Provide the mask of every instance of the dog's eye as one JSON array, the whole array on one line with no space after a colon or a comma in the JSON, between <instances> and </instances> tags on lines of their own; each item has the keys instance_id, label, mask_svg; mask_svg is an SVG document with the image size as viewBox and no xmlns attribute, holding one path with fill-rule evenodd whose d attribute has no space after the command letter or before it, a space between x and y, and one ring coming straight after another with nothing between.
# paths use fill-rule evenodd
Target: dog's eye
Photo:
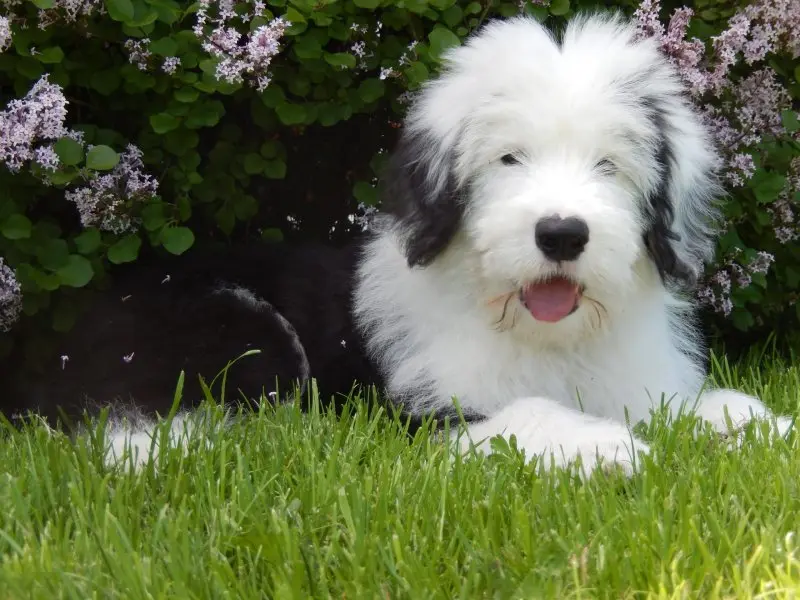
<instances>
[{"instance_id":1,"label":"dog's eye","mask_svg":"<svg viewBox=\"0 0 800 600\"><path fill-rule=\"evenodd\" d=\"M604 173L611 174L616 173L617 169L616 165L609 159L602 159L595 164L595 169L600 171Z\"/></svg>"},{"instance_id":2,"label":"dog's eye","mask_svg":"<svg viewBox=\"0 0 800 600\"><path fill-rule=\"evenodd\" d=\"M509 166L521 164L520 160L512 154L506 154L501 157L501 162L505 165Z\"/></svg>"}]
</instances>

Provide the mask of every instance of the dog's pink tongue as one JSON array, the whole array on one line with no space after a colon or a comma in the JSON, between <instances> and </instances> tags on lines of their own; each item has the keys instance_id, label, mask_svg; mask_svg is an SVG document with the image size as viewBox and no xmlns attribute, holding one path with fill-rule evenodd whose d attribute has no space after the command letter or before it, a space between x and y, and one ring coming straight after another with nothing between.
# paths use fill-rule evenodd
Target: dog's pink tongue
<instances>
[{"instance_id":1,"label":"dog's pink tongue","mask_svg":"<svg viewBox=\"0 0 800 600\"><path fill-rule=\"evenodd\" d=\"M525 286L522 292L522 298L527 308L534 318L541 321L550 322L557 322L569 315L578 303L579 288L577 284L564 278L560 278Z\"/></svg>"}]
</instances>

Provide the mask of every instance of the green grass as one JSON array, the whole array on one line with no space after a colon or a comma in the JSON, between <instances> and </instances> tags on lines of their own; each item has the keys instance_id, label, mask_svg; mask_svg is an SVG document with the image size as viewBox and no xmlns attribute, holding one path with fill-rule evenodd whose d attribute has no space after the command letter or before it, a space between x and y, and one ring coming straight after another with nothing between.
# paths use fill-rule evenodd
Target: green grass
<instances>
[{"instance_id":1,"label":"green grass","mask_svg":"<svg viewBox=\"0 0 800 600\"><path fill-rule=\"evenodd\" d=\"M567 472L544 473L512 453L450 461L442 445L422 432L410 445L397 424L374 411L359 408L341 418L318 412L306 415L289 406L264 410L223 430L210 429L211 447L194 444L187 456L171 450L138 474L105 468L88 437L73 441L39 427L0 436L0 599L75 597L80 598L426 598L784 598L800 592L800 537L800 443L794 435L768 446L757 442L751 430L740 450L732 450L710 432L693 439L686 419L667 427L661 420L643 429L655 452L631 480L600 473L584 484ZM747 366L715 365L718 382L760 394L776 410L792 413L800 402L800 368L756 357Z\"/></svg>"}]
</instances>

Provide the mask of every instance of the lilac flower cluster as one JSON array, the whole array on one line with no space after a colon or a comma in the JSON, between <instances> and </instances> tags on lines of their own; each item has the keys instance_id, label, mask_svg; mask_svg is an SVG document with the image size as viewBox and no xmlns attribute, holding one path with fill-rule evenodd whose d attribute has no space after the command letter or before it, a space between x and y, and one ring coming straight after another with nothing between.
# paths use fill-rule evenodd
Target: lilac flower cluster
<instances>
[{"instance_id":1,"label":"lilac flower cluster","mask_svg":"<svg viewBox=\"0 0 800 600\"><path fill-rule=\"evenodd\" d=\"M791 198L791 194L800 192L800 156L796 156L792 161L789 168L787 185L779 197L767 210L771 214L775 237L782 244L797 240L800 236L800 223Z\"/></svg>"},{"instance_id":2,"label":"lilac flower cluster","mask_svg":"<svg viewBox=\"0 0 800 600\"><path fill-rule=\"evenodd\" d=\"M732 186L742 186L755 170L749 149L765 137L784 134L780 113L791 106L789 94L776 80L774 71L766 66L741 79L734 78L732 70L741 57L750 66L765 59L769 53L788 52L796 57L800 49L800 0L757 0L730 19L728 28L712 40L713 56L706 56L706 48L699 39L685 39L693 11L686 7L676 9L666 28L659 20L660 4L659 0L643 0L634 14L640 35L655 38L663 51L677 67L699 107L703 111L725 160L724 176ZM714 101L715 107L708 104L709 98Z\"/></svg>"},{"instance_id":3,"label":"lilac flower cluster","mask_svg":"<svg viewBox=\"0 0 800 600\"><path fill-rule=\"evenodd\" d=\"M11 24L9 20L6 16L0 16L0 53L3 52L10 47L12 40Z\"/></svg>"},{"instance_id":4,"label":"lilac flower cluster","mask_svg":"<svg viewBox=\"0 0 800 600\"><path fill-rule=\"evenodd\" d=\"M60 86L50 83L45 74L22 99L13 99L0 115L0 164L4 164L11 172L16 173L33 163L43 169L53 171L59 168L60 162L53 145L59 138L68 137L82 144L82 133L66 128L67 101ZM90 178L87 186L65 192L66 199L75 203L84 226L96 225L104 230L120 233L131 228L136 222L127 212L137 203L145 201L155 195L158 189L157 181L143 172L142 152L133 145L129 145L112 172ZM88 172L83 174L87 177L92 177Z\"/></svg>"},{"instance_id":5,"label":"lilac flower cluster","mask_svg":"<svg viewBox=\"0 0 800 600\"><path fill-rule=\"evenodd\" d=\"M127 53L129 62L141 70L146 71L148 67L148 62L151 57L151 53L148 48L150 42L150 38L143 38L141 39L129 39L125 41L124 46Z\"/></svg>"},{"instance_id":6,"label":"lilac flower cluster","mask_svg":"<svg viewBox=\"0 0 800 600\"><path fill-rule=\"evenodd\" d=\"M17 280L14 270L4 263L4 259L0 256L0 332L7 332L18 319L22 311L22 299L21 286Z\"/></svg>"},{"instance_id":7,"label":"lilac flower cluster","mask_svg":"<svg viewBox=\"0 0 800 600\"><path fill-rule=\"evenodd\" d=\"M38 25L40 29L44 29L57 22L75 23L92 15L97 13L102 14L106 13L103 0L53 0L53 5L48 8L39 10L38 19Z\"/></svg>"},{"instance_id":8,"label":"lilac flower cluster","mask_svg":"<svg viewBox=\"0 0 800 600\"><path fill-rule=\"evenodd\" d=\"M368 67L365 59L374 56L374 52L368 50L368 48L377 48L382 34L383 22L377 21L372 37L369 34L369 28L364 24L353 23L350 28L351 34L361 38L351 44L350 50L357 60L357 70L365 71ZM411 63L417 52L416 47L418 43L417 40L412 40L400 56L395 66L386 66L380 67L378 75L380 81L400 76L401 68Z\"/></svg>"},{"instance_id":9,"label":"lilac flower cluster","mask_svg":"<svg viewBox=\"0 0 800 600\"><path fill-rule=\"evenodd\" d=\"M272 60L280 51L280 40L290 23L282 17L275 18L265 25L261 25L246 36L242 36L235 27L235 20L245 23L264 14L265 3L260 0L251 1L251 12L236 13L234 0L219 0L215 3L217 16L212 18L212 0L200 0L197 12L197 21L193 31L200 41L204 50L218 60L216 68L216 78L231 83L241 83L247 79L261 92L269 85L271 78L269 71Z\"/></svg>"},{"instance_id":10,"label":"lilac flower cluster","mask_svg":"<svg viewBox=\"0 0 800 600\"><path fill-rule=\"evenodd\" d=\"M733 303L731 297L732 281L740 288L747 288L752 282L752 274L766 274L775 259L774 255L760 250L756 256L744 266L732 258L714 274L710 278L708 284L700 288L698 295L699 301L725 316L729 316L733 308ZM741 254L741 249L736 254Z\"/></svg>"},{"instance_id":11,"label":"lilac flower cluster","mask_svg":"<svg viewBox=\"0 0 800 600\"><path fill-rule=\"evenodd\" d=\"M181 63L181 59L178 57L171 56L165 58L162 65L162 71L170 75L174 75Z\"/></svg>"},{"instance_id":12,"label":"lilac flower cluster","mask_svg":"<svg viewBox=\"0 0 800 600\"><path fill-rule=\"evenodd\" d=\"M82 225L86 227L95 226L102 230L120 234L133 228L138 222L131 214L135 205L146 201L158 193L158 182L151 176L143 173L142 152L133 145L128 145L126 151L121 154L119 162L110 173L97 176L86 186L66 192L65 197L76 205Z\"/></svg>"},{"instance_id":13,"label":"lilac flower cluster","mask_svg":"<svg viewBox=\"0 0 800 600\"><path fill-rule=\"evenodd\" d=\"M784 53L796 58L800 55L800 0L756 0L735 14L724 31L712 39L712 53L707 55L705 45L698 39L686 39L692 9L685 7L675 10L666 27L659 20L660 4L659 0L642 0L635 14L639 35L656 38L662 50L676 66L687 85L690 94L707 121L723 160L720 166L725 180L734 187L742 186L755 172L754 147L766 138L788 136L782 124L782 111L791 108L791 97L777 80L775 72L766 62L770 55ZM744 288L750 285L753 274L767 272L774 260L774 255L761 251L754 260L743 266L739 260L741 254L740 250L734 252L698 292L699 299L727 317L732 312L731 285ZM795 208L792 203L792 195L800 189L800 158L796 158L792 170L796 174L768 210L772 217L775 237L778 242L787 243L800 237ZM749 68L745 77L737 76L735 69L743 61Z\"/></svg>"},{"instance_id":14,"label":"lilac flower cluster","mask_svg":"<svg viewBox=\"0 0 800 600\"><path fill-rule=\"evenodd\" d=\"M27 164L32 161L47 169L58 169L58 158L52 148L52 144L61 137L67 136L79 139L79 135L67 129L64 124L67 113L67 101L60 87L49 82L48 75L43 75L23 98L12 100L0 115L0 164L4 164L12 172L17 173Z\"/></svg>"}]
</instances>

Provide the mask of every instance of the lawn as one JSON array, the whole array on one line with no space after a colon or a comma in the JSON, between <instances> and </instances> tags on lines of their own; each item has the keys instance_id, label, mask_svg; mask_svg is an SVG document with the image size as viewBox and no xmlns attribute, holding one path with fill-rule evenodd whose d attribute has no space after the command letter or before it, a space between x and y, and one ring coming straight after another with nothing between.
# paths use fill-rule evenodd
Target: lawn
<instances>
[{"instance_id":1,"label":"lawn","mask_svg":"<svg viewBox=\"0 0 800 600\"><path fill-rule=\"evenodd\" d=\"M139 473L105 468L88 436L74 442L39 427L3 434L0 451L0 599L9 598L341 598L704 598L791 597L800 591L800 445L796 436L766 446L750 430L741 449L733 450L709 431L694 439L688 418L667 427L661 418L641 431L656 451L631 480L601 473L584 483L565 471L547 473L525 464L513 450L496 456L449 460L445 447L423 431L410 444L397 424L375 410L357 409L340 418L317 411L304 415L290 405L238 420L226 430L209 428L210 447L194 444L187 455L170 451ZM757 394L778 411L790 412L800 403L800 368L757 356L743 365L716 364L714 378Z\"/></svg>"}]
</instances>

